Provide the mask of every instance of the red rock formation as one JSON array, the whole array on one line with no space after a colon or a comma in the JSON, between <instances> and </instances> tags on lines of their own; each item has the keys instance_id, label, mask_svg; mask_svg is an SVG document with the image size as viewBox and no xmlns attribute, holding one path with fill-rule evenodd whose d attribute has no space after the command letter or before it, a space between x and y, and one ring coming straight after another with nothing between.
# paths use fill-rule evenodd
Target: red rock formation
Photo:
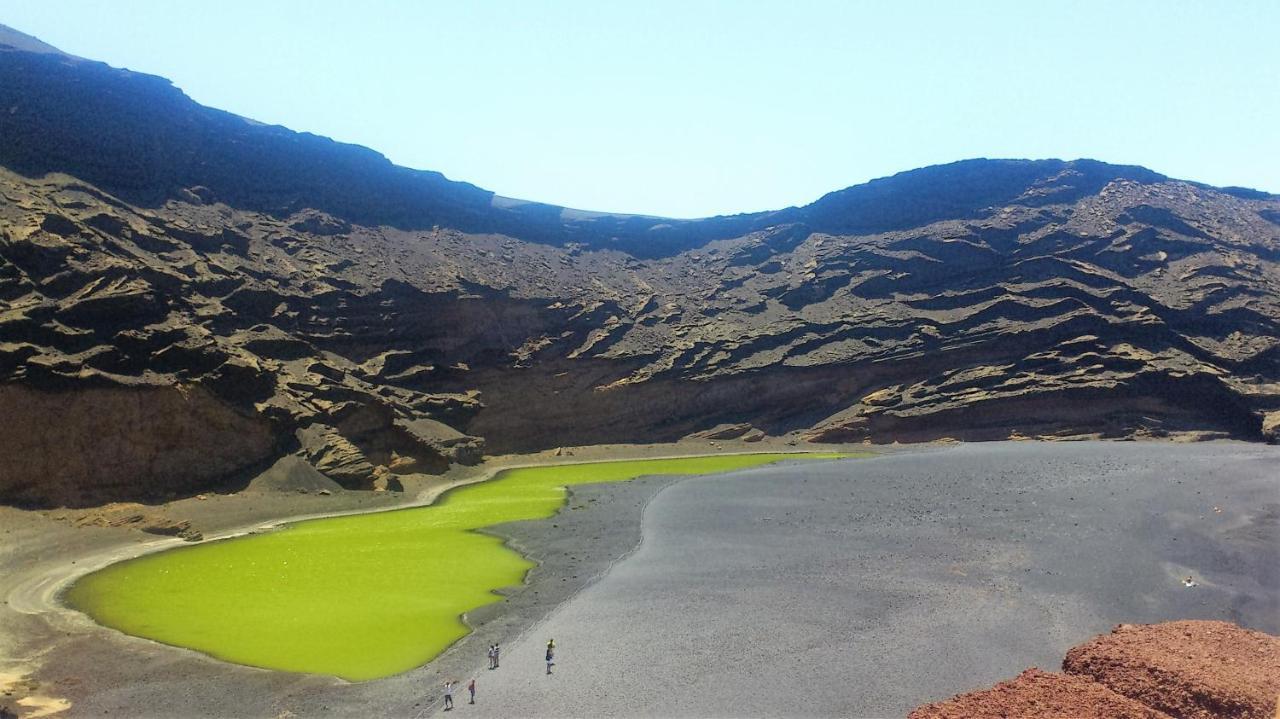
<instances>
[{"instance_id":1,"label":"red rock formation","mask_svg":"<svg viewBox=\"0 0 1280 719\"><path fill-rule=\"evenodd\" d=\"M1214 717L1238 717L1242 719L1269 719L1277 714L1277 700L1280 696L1280 638L1224 622L1208 621L1182 621L1151 625L1120 625L1109 635L1097 637L1070 650L1062 667L1069 673L1091 679L1119 693L1175 716L1199 719Z\"/></svg>"},{"instance_id":2,"label":"red rock formation","mask_svg":"<svg viewBox=\"0 0 1280 719\"><path fill-rule=\"evenodd\" d=\"M1280 638L1218 621L1179 621L1150 625L1120 625L1109 635L1099 636L1070 650L1063 664L1064 674L1049 674L1032 667L1013 680L915 709L909 719L1026 719L1052 717L1076 719L1126 717L1177 717L1181 719L1269 719L1280 716Z\"/></svg>"},{"instance_id":3,"label":"red rock formation","mask_svg":"<svg viewBox=\"0 0 1280 719\"><path fill-rule=\"evenodd\" d=\"M945 701L920 707L909 715L909 719L1002 719L1014 717L1037 717L1043 719L1080 719L1084 717L1105 717L1117 719L1164 719L1168 716L1141 703L1120 695L1090 680L1070 675L1047 673L1031 667L1015 679L998 684L993 688L961 695Z\"/></svg>"}]
</instances>

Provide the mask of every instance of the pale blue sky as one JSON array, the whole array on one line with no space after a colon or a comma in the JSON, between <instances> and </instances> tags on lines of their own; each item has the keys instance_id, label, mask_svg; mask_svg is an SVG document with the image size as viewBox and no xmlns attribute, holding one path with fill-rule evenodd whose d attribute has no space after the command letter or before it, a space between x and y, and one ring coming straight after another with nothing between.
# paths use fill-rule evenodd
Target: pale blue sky
<instances>
[{"instance_id":1,"label":"pale blue sky","mask_svg":"<svg viewBox=\"0 0 1280 719\"><path fill-rule=\"evenodd\" d=\"M1280 2L959 2L740 2L663 1L361 2L0 0L0 21L78 55L169 78L197 101L253 118L373 147L399 164L442 172L501 194L588 209L685 217L769 209L810 202L825 192L907 169L972 157L1083 157L1144 166L1176 177L1280 191Z\"/></svg>"}]
</instances>

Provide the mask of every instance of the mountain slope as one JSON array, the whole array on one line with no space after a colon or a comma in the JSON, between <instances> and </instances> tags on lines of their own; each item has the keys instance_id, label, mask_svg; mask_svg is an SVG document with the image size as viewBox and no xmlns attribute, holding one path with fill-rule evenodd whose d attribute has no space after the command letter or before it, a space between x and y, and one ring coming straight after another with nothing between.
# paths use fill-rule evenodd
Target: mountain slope
<instances>
[{"instance_id":1,"label":"mountain slope","mask_svg":"<svg viewBox=\"0 0 1280 719\"><path fill-rule=\"evenodd\" d=\"M86 503L187 493L246 478L294 452L348 487L393 486L394 473L437 471L486 451L530 450L566 444L670 440L715 428L720 435L788 434L821 441L1156 435L1263 437L1264 421L1280 400L1280 201L1271 195L1173 180L1145 169L1083 160L972 160L907 172L829 194L806 208L688 221L588 213L503 198L436 174L396 167L369 150L258 123L197 105L163 80L65 56L19 50L0 37L0 127L0 414L12 429L0 437L0 500L35 504Z\"/></svg>"},{"instance_id":2,"label":"mountain slope","mask_svg":"<svg viewBox=\"0 0 1280 719\"><path fill-rule=\"evenodd\" d=\"M466 183L448 181L442 174L397 167L373 150L254 121L197 104L166 80L56 53L18 51L30 44L0 30L0 104L9 111L0 115L0 164L30 176L60 171L81 178L137 206L152 207L182 196L184 189L201 186L209 196L237 207L282 216L304 208L319 209L357 223L420 230L442 225L470 232L514 233L529 241L562 245L570 242L615 247L637 254L659 254L691 237L709 238L737 235L752 222L750 217L692 221L574 211L559 207L499 197Z\"/></svg>"}]
</instances>

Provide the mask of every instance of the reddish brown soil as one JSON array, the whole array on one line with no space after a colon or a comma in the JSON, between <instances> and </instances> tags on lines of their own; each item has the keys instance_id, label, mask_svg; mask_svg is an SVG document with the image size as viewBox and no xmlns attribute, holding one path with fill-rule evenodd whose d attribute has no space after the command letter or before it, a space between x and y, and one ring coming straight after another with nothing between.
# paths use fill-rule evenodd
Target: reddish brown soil
<instances>
[{"instance_id":1,"label":"reddish brown soil","mask_svg":"<svg viewBox=\"0 0 1280 719\"><path fill-rule=\"evenodd\" d=\"M1166 719L1167 715L1152 709L1141 703L1120 695L1093 681L1070 675L1047 673L1031 667L1015 679L1001 683L990 689L960 695L951 699L918 708L909 715L909 719L961 719L1031 717L1050 719L1079 719L1083 717L1105 717L1119 719Z\"/></svg>"},{"instance_id":2,"label":"reddish brown soil","mask_svg":"<svg viewBox=\"0 0 1280 719\"><path fill-rule=\"evenodd\" d=\"M1213 717L1239 717L1243 719L1269 719L1277 715L1277 700L1280 696L1280 637L1244 629L1222 621L1182 621L1151 625L1120 625L1109 635L1101 636L1070 650L1063 665L1064 671L1094 680L1121 694L1175 716L1199 719Z\"/></svg>"},{"instance_id":3,"label":"reddish brown soil","mask_svg":"<svg viewBox=\"0 0 1280 719\"><path fill-rule=\"evenodd\" d=\"M1075 719L1129 717L1204 719L1280 719L1280 638L1218 621L1180 621L1151 625L1124 625L1069 650L1063 665L1066 674L1050 674L1032 667L1013 680L916 709L909 719L977 719L986 717L1008 719L1058 717Z\"/></svg>"}]
</instances>

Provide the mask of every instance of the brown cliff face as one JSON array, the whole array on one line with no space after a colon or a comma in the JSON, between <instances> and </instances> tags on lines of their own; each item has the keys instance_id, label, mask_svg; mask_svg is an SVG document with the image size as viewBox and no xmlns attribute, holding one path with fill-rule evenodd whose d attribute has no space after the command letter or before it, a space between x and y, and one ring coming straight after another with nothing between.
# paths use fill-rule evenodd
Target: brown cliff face
<instances>
[{"instance_id":1,"label":"brown cliff face","mask_svg":"<svg viewBox=\"0 0 1280 719\"><path fill-rule=\"evenodd\" d=\"M6 429L0 433L0 494L19 504L44 504L51 497L77 498L77 503L103 503L120 496L171 496L196 493L226 477L267 464L278 453L277 438L267 420L219 401L199 386L93 387L70 393L45 393L17 384L0 385L0 421Z\"/></svg>"},{"instance_id":2,"label":"brown cliff face","mask_svg":"<svg viewBox=\"0 0 1280 719\"><path fill-rule=\"evenodd\" d=\"M0 122L0 382L74 402L94 388L189 388L270 437L268 453L296 453L349 487L364 487L392 471L436 471L482 453L600 442L668 441L726 424L823 441L868 441L1165 435L1263 437L1264 418L1280 409L1280 200L1269 195L1171 180L1148 170L1092 162L976 160L917 170L833 193L804 208L694 221L593 214L510 200L437 176L396 167L370 151L258 124L196 105L165 81L58 54L6 49L0 36ZM0 501L71 504L153 497L159 489L193 492L202 481L245 481L258 456L188 482L175 476L136 482L119 473L41 489L12 467L0 480ZM127 441L142 445L151 428L135 422Z\"/></svg>"}]
</instances>

